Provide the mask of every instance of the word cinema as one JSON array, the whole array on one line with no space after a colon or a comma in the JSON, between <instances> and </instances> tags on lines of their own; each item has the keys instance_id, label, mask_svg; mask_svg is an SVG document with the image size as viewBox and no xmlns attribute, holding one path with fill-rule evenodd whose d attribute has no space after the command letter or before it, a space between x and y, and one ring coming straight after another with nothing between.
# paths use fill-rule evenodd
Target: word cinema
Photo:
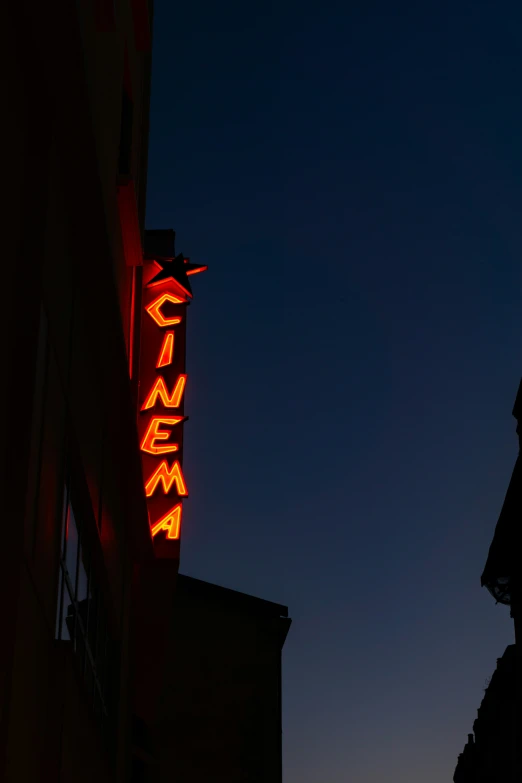
<instances>
[{"instance_id":1,"label":"word cinema","mask_svg":"<svg viewBox=\"0 0 522 783\"><path fill-rule=\"evenodd\" d=\"M159 556L178 557L182 522L183 500L189 495L182 468L183 456L184 396L187 380L185 369L186 337L186 316L192 293L189 277L208 268L193 264L182 255L170 258L158 257L144 261L143 272L141 348L139 380L139 431L143 470L151 533Z\"/></svg>"}]
</instances>

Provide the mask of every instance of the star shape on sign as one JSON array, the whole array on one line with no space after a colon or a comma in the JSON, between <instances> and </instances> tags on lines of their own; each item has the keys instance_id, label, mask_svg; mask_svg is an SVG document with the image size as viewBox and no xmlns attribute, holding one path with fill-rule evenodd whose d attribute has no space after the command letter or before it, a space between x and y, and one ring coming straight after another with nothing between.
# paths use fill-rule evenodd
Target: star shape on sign
<instances>
[{"instance_id":1,"label":"star shape on sign","mask_svg":"<svg viewBox=\"0 0 522 783\"><path fill-rule=\"evenodd\" d=\"M161 270L148 282L147 287L151 287L171 280L189 297L192 298L192 291L189 279L190 276L207 270L207 265L201 265L190 263L190 259L184 257L182 253L173 258L154 259L154 264Z\"/></svg>"}]
</instances>

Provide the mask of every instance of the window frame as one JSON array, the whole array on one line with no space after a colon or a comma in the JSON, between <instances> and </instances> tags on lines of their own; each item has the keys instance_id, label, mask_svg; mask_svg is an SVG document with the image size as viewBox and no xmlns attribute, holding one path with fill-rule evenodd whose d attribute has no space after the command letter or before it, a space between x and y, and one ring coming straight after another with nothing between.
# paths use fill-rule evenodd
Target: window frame
<instances>
[{"instance_id":1,"label":"window frame","mask_svg":"<svg viewBox=\"0 0 522 783\"><path fill-rule=\"evenodd\" d=\"M85 516L80 513L81 497L79 502L69 473L65 478L63 491L58 572L58 587L55 638L58 642L70 644L88 696L89 702L103 733L108 724L111 712L110 661L113 644L110 631L109 616L103 588L98 576L91 538L88 534ZM69 572L68 553L68 536L72 516L77 537L73 574ZM80 568L84 568L86 598L79 600ZM71 626L67 621L72 618Z\"/></svg>"}]
</instances>

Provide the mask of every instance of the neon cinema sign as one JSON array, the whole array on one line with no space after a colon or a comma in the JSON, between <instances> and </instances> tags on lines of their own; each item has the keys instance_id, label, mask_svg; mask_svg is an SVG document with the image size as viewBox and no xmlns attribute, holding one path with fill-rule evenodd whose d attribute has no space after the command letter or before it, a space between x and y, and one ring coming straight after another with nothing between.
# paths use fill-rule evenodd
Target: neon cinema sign
<instances>
[{"instance_id":1,"label":"neon cinema sign","mask_svg":"<svg viewBox=\"0 0 522 783\"><path fill-rule=\"evenodd\" d=\"M192 296L189 276L206 270L206 266L193 265L182 254L172 258L163 258L144 261L143 272L141 354L139 378L139 432L144 482L144 490L147 502L151 534L159 556L178 557L182 523L183 501L189 494L182 468L183 456L184 396L187 380L185 369L187 307Z\"/></svg>"}]
</instances>

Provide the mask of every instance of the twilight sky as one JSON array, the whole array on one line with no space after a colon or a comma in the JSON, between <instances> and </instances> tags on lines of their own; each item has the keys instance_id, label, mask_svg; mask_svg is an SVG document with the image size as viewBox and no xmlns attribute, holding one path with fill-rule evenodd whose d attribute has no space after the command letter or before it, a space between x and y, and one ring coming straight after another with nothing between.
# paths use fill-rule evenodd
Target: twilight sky
<instances>
[{"instance_id":1,"label":"twilight sky","mask_svg":"<svg viewBox=\"0 0 522 783\"><path fill-rule=\"evenodd\" d=\"M480 588L480 576L516 455L517 444L511 411L522 369L522 101L520 92L522 12L515 0L458 0L319 2L276 0L156 2L147 227L176 229L178 250L211 268L194 281L195 298L190 310L184 468L191 495L185 506L181 572L289 605L294 622L284 650L284 778L286 783L449 783L490 674L513 635L509 613Z\"/></svg>"}]
</instances>

